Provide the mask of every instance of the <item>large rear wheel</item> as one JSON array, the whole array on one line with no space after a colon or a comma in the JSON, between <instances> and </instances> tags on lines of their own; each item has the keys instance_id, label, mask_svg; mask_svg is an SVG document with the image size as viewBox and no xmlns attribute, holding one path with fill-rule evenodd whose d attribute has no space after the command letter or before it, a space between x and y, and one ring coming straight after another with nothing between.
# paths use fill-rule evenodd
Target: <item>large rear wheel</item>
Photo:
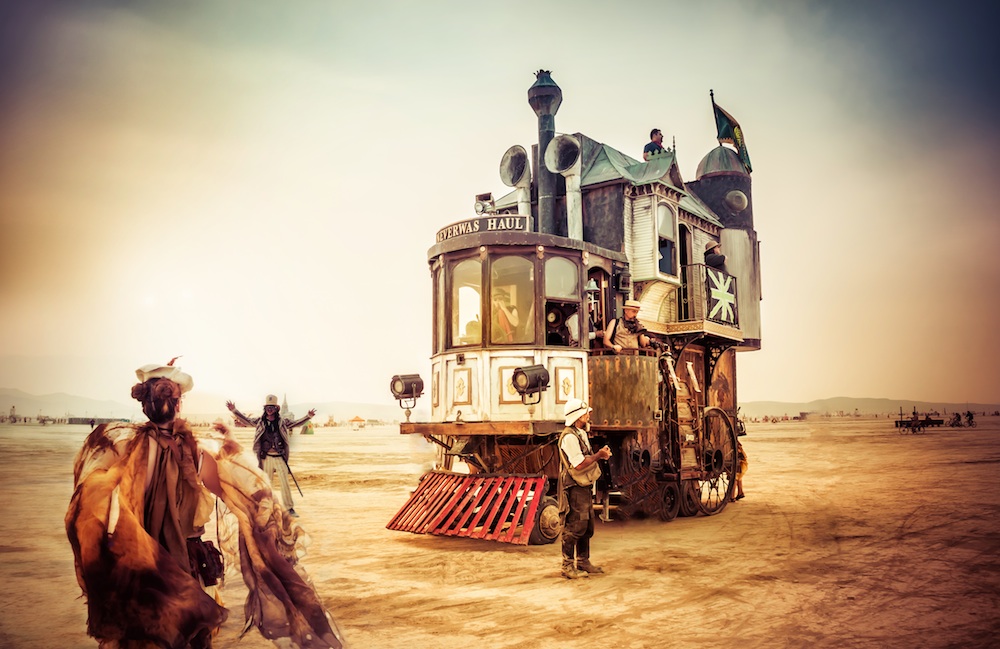
<instances>
[{"instance_id":1,"label":"large rear wheel","mask_svg":"<svg viewBox=\"0 0 1000 649\"><path fill-rule=\"evenodd\" d=\"M736 431L729 416L721 409L715 407L705 408L702 418L702 442L704 469L705 475L698 485L697 496L699 510L706 515L713 515L723 510L730 499L735 488L736 476L739 464L737 453Z\"/></svg>"}]
</instances>

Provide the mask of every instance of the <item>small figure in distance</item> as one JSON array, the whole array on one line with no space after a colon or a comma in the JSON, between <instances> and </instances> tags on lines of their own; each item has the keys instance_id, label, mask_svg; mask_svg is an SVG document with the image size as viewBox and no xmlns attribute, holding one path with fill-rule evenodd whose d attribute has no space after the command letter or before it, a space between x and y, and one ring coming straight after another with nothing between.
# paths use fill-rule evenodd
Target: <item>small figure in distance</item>
<instances>
[{"instance_id":1,"label":"small figure in distance","mask_svg":"<svg viewBox=\"0 0 1000 649\"><path fill-rule=\"evenodd\" d=\"M705 262L707 266L725 271L726 256L722 254L721 246L720 242L710 241L706 243L705 250Z\"/></svg>"},{"instance_id":2,"label":"small figure in distance","mask_svg":"<svg viewBox=\"0 0 1000 649\"><path fill-rule=\"evenodd\" d=\"M559 439L560 457L563 476L563 497L569 505L562 534L562 556L561 575L568 579L586 578L591 574L599 574L605 572L602 568L590 562L590 541L594 534L594 520L592 491L594 483L602 475L598 460L606 460L611 457L611 450L606 445L597 451L593 452L588 435L590 414L592 410L584 401L571 397L564 407L565 427Z\"/></svg>"},{"instance_id":3,"label":"small figure in distance","mask_svg":"<svg viewBox=\"0 0 1000 649\"><path fill-rule=\"evenodd\" d=\"M611 321L606 328L603 340L604 345L619 353L626 348L634 349L650 347L650 338L646 333L646 329L637 318L642 303L635 300L627 300L623 308L623 317Z\"/></svg>"},{"instance_id":4,"label":"small figure in distance","mask_svg":"<svg viewBox=\"0 0 1000 649\"><path fill-rule=\"evenodd\" d=\"M278 473L283 503L290 516L296 517L289 482L289 438L292 430L310 420L316 413L315 409L310 410L306 416L294 422L279 416L280 407L276 395L266 395L263 417L250 418L240 412L232 401L227 401L226 406L234 416L244 424L256 428L253 446L254 452L258 459L258 467L261 468L269 485L273 484L274 473Z\"/></svg>"},{"instance_id":5,"label":"small figure in distance","mask_svg":"<svg viewBox=\"0 0 1000 649\"><path fill-rule=\"evenodd\" d=\"M645 145L643 153L643 161L649 161L650 157L661 154L665 150L662 144L663 135L659 129L655 128L650 131L650 142Z\"/></svg>"}]
</instances>

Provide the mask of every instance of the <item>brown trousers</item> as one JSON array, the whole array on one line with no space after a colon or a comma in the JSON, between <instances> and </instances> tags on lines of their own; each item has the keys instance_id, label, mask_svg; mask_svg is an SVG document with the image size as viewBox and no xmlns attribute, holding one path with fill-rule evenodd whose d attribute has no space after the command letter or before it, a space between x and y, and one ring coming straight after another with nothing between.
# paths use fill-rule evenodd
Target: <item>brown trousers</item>
<instances>
[{"instance_id":1,"label":"brown trousers","mask_svg":"<svg viewBox=\"0 0 1000 649\"><path fill-rule=\"evenodd\" d=\"M594 534L593 505L591 487L572 485L567 488L566 492L569 508L562 534L562 548L563 562L572 564L575 558L581 560L589 560L590 554L590 540Z\"/></svg>"}]
</instances>

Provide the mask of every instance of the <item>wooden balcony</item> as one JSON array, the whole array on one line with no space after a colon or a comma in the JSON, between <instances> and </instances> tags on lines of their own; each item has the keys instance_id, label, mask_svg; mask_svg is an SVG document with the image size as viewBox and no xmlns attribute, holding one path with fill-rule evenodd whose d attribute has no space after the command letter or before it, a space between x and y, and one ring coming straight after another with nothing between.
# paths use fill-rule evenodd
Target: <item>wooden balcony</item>
<instances>
[{"instance_id":1,"label":"wooden balcony","mask_svg":"<svg viewBox=\"0 0 1000 649\"><path fill-rule=\"evenodd\" d=\"M744 339L740 330L737 297L736 277L724 271L701 264L693 264L681 267L681 285L675 292L677 303L676 320L665 324L666 333L670 335L697 333L706 333L729 340L740 342Z\"/></svg>"}]
</instances>

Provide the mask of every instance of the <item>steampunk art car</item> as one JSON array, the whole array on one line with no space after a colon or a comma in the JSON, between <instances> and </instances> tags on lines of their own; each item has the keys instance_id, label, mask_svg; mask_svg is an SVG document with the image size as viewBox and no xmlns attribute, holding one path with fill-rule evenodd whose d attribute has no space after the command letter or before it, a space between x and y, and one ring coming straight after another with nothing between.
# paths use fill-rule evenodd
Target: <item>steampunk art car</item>
<instances>
[{"instance_id":1,"label":"steampunk art car","mask_svg":"<svg viewBox=\"0 0 1000 649\"><path fill-rule=\"evenodd\" d=\"M391 390L408 413L401 434L420 435L439 446L439 467L424 475L406 503L387 525L389 529L523 544L553 542L561 532L559 438L566 401L578 397L593 407L591 436L595 449L606 443L613 452L596 487L594 505L602 517L657 516L667 522L678 515L717 514L732 497L738 465L736 449L736 352L760 349L758 242L753 226L750 167L739 125L713 102L721 144L702 158L694 181L683 181L673 147L642 162L581 133L556 134L554 117L563 97L548 71L539 71L527 97L538 118L538 145L511 147L502 157L499 176L512 191L494 201L492 194L477 195L475 217L442 227L428 253L433 299L431 374L429 378L430 421L410 422L410 409L425 390L422 376L393 376ZM613 350L601 343L608 323L616 319L629 298L642 303L638 318L653 342L649 348ZM704 254L719 242L726 257L723 267L706 266Z\"/></svg>"}]
</instances>

